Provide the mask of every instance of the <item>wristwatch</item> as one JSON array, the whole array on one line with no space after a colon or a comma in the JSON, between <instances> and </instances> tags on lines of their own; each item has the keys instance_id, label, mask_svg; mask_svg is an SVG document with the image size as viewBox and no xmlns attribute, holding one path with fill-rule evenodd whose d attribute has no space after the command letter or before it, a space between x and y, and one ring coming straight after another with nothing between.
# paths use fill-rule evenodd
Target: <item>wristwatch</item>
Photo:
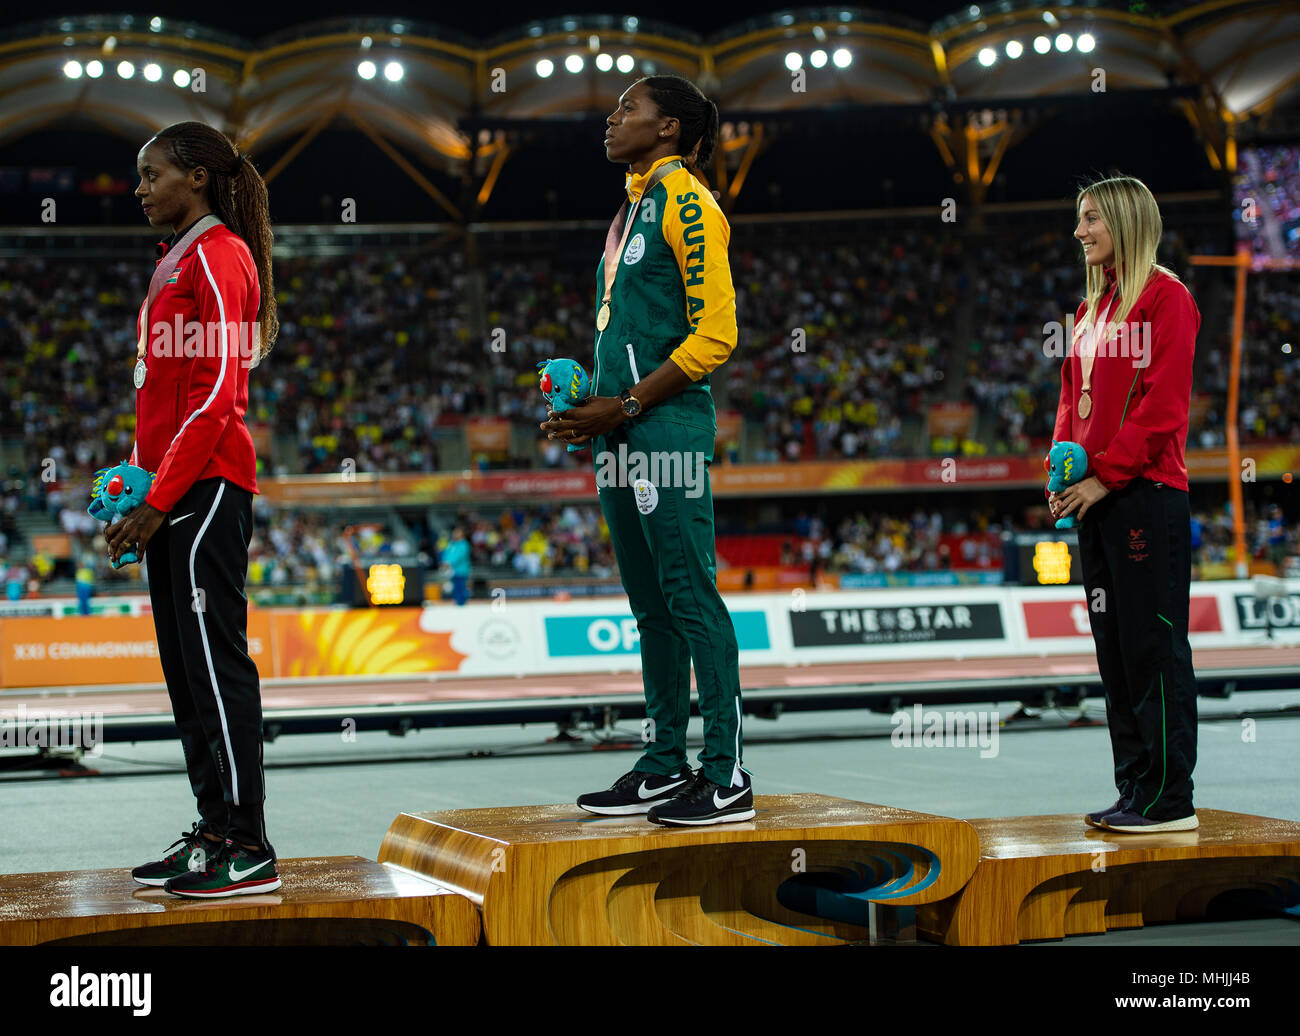
<instances>
[{"instance_id":1,"label":"wristwatch","mask_svg":"<svg viewBox=\"0 0 1300 1036\"><path fill-rule=\"evenodd\" d=\"M642 412L642 406L639 400L635 397L631 395L631 389L624 389L619 395L623 411L627 417L636 417Z\"/></svg>"}]
</instances>

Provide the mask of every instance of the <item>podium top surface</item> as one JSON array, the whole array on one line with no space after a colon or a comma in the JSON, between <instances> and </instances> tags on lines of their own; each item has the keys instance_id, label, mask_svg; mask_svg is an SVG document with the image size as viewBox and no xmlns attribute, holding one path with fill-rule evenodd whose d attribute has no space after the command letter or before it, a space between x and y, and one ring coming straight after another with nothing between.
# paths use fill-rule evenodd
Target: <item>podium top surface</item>
<instances>
[{"instance_id":1,"label":"podium top surface","mask_svg":"<svg viewBox=\"0 0 1300 1036\"><path fill-rule=\"evenodd\" d=\"M756 833L770 838L787 832L794 837L842 838L836 829L929 825L965 827L965 822L951 818L816 794L755 795L756 816L753 820L698 827L666 827L650 823L643 814L607 817L590 814L573 805L516 806L415 813L408 813L419 821L511 845L593 840L634 839L678 841L712 841L753 840Z\"/></svg>"},{"instance_id":2,"label":"podium top surface","mask_svg":"<svg viewBox=\"0 0 1300 1036\"><path fill-rule=\"evenodd\" d=\"M283 885L276 892L203 901L177 897L158 887L144 887L133 882L129 869L109 869L0 875L0 931L6 922L31 921L49 922L60 918L147 913L191 914L216 911L227 914L260 907L353 902L360 900L387 900L450 894L429 880L358 856L287 859L277 862Z\"/></svg>"},{"instance_id":3,"label":"podium top surface","mask_svg":"<svg viewBox=\"0 0 1300 1036\"><path fill-rule=\"evenodd\" d=\"M1200 827L1194 831L1145 834L1115 832L1087 827L1079 814L969 819L978 834L981 858L989 860L1112 853L1139 857L1195 855L1268 855L1300 856L1300 822L1213 809L1196 809Z\"/></svg>"}]
</instances>

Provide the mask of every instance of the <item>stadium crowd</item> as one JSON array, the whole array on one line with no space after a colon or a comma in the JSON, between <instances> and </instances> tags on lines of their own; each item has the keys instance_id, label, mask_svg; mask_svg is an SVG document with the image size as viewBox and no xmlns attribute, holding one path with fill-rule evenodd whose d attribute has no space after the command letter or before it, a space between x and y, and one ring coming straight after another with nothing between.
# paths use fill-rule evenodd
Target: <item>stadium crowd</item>
<instances>
[{"instance_id":1,"label":"stadium crowd","mask_svg":"<svg viewBox=\"0 0 1300 1036\"><path fill-rule=\"evenodd\" d=\"M1043 350L1042 325L1073 311L1080 291L1079 261L1068 233L1000 231L974 247L956 236L905 225L840 246L830 238L796 245L736 236L731 255L741 333L736 362L724 366L714 386L722 405L739 411L750 431L746 461L761 462L918 455L929 447L921 435L928 404L947 397L953 362L965 362L965 401L975 406L975 434L981 451L1020 453L1049 435L1059 387L1059 360ZM589 464L587 454L570 455L534 429L545 413L534 364L553 355L590 355L592 264L556 257L489 259L480 275L467 273L458 252L425 249L333 257L292 257L276 261L282 333L273 353L251 376L248 423L297 446L297 456L260 457L262 474L335 472L351 460L357 471L437 470L441 464L434 430L452 428L469 416L496 413L529 430L543 467ZM0 557L19 536L16 514L43 511L82 546L94 538L79 500L91 472L129 456L133 438L131 370L136 307L146 288L147 263L107 260L79 264L74 278L52 258L0 260L0 439L21 459L0 491ZM1300 422L1288 388L1300 340L1300 273L1251 276L1241 380L1241 421L1245 439L1300 443ZM612 572L613 560L589 512L540 519L476 519L470 530L474 565L506 566L524 575L567 569ZM266 527L250 562L250 582L330 581L338 572L334 536L308 516L279 515ZM1194 392L1210 397L1188 446L1221 446L1227 389L1229 337L1222 321L1202 327ZM868 547L896 538L874 529L832 548L847 566L931 564L938 550L911 538L906 557ZM1169 232L1159 258L1201 289L1212 276L1186 267L1187 242ZM967 351L954 349L957 314L965 299L972 329ZM471 332L470 298L481 299L483 336ZM972 281L963 272L963 247L980 248Z\"/></svg>"}]
</instances>

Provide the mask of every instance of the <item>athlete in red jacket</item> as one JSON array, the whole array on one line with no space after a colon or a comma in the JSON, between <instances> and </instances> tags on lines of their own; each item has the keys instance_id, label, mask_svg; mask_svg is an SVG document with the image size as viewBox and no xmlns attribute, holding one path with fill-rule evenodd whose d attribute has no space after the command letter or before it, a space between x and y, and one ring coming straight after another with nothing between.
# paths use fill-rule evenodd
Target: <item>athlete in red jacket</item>
<instances>
[{"instance_id":1,"label":"athlete in red jacket","mask_svg":"<svg viewBox=\"0 0 1300 1036\"><path fill-rule=\"evenodd\" d=\"M1088 824L1122 832L1183 831L1198 827L1192 799L1197 734L1196 689L1188 631L1190 576L1190 517L1185 457L1194 349L1201 316L1189 292L1172 272L1154 263L1163 225L1154 198L1139 180L1119 176L1094 183L1080 192L1076 234L1084 249L1088 292L1076 315L1072 347L1062 366L1062 387L1053 438L1081 443L1088 455L1089 477L1047 498L1056 518L1077 513L1080 558L1100 673L1105 692L1119 798L1112 807L1085 815Z\"/></svg>"},{"instance_id":2,"label":"athlete in red jacket","mask_svg":"<svg viewBox=\"0 0 1300 1036\"><path fill-rule=\"evenodd\" d=\"M258 672L247 651L247 600L244 589L252 527L252 495L257 492L255 450L245 422L250 368L266 354L278 331L271 271L271 237L266 187L257 172L220 131L191 121L164 128L140 151L138 196L151 225L172 227L172 238L160 244L157 265L137 320L136 441L131 462L157 474L145 501L105 531L111 560L133 545L145 556L159 654L201 819L160 860L134 868L133 879L190 898L211 898L271 891L280 887L275 854L265 834L262 720Z\"/></svg>"}]
</instances>

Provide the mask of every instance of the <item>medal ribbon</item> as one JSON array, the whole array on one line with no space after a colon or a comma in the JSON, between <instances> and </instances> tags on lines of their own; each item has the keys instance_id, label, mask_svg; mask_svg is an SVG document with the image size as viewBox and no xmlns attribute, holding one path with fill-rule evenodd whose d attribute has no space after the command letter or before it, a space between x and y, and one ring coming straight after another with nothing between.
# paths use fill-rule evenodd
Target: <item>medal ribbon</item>
<instances>
[{"instance_id":1,"label":"medal ribbon","mask_svg":"<svg viewBox=\"0 0 1300 1036\"><path fill-rule=\"evenodd\" d=\"M1079 345L1079 353L1082 375L1081 393L1091 393L1090 381L1096 354L1099 338L1105 327L1110 314L1114 309L1114 299L1107 309L1105 314L1101 315L1087 331Z\"/></svg>"},{"instance_id":2,"label":"medal ribbon","mask_svg":"<svg viewBox=\"0 0 1300 1036\"><path fill-rule=\"evenodd\" d=\"M609 304L623 249L640 203L666 174L684 166L680 160L674 160L659 167L652 176L639 196L635 205L624 223L621 237L618 236L619 223L628 207L625 201L610 226L607 236L604 258L605 283L602 306Z\"/></svg>"},{"instance_id":3,"label":"medal ribbon","mask_svg":"<svg viewBox=\"0 0 1300 1036\"><path fill-rule=\"evenodd\" d=\"M151 279L145 302L142 308L137 349L137 360L144 360L147 352L148 310L190 246L198 237L216 225L221 225L222 221L214 215L208 214L198 220L185 235L165 255L159 262Z\"/></svg>"}]
</instances>

